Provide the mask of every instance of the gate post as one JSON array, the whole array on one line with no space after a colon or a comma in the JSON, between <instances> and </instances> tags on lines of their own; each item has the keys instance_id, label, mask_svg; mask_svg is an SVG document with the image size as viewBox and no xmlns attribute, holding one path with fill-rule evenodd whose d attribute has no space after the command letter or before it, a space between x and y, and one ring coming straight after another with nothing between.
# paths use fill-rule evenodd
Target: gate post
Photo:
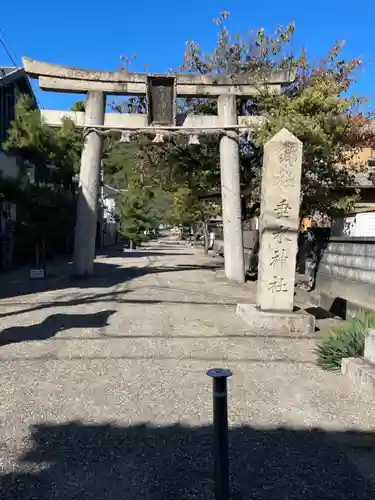
<instances>
[{"instance_id":1,"label":"gate post","mask_svg":"<svg viewBox=\"0 0 375 500\"><path fill-rule=\"evenodd\" d=\"M222 215L223 221L224 243L225 274L228 279L241 283L245 282L243 241L240 184L239 149L237 131L228 131L226 135L221 138L220 143L221 193L222 191ZM220 126L229 126L238 124L236 100L236 96L228 95L220 95L218 98L218 113Z\"/></svg>"},{"instance_id":2,"label":"gate post","mask_svg":"<svg viewBox=\"0 0 375 500\"><path fill-rule=\"evenodd\" d=\"M95 256L96 230L99 187L102 150L102 135L93 130L86 130L86 135L82 152L79 180L79 193L75 231L74 250L74 272L77 277L84 277L93 274L93 260ZM85 107L85 126L104 125L105 107L106 96L104 92L96 91L88 91Z\"/></svg>"}]
</instances>

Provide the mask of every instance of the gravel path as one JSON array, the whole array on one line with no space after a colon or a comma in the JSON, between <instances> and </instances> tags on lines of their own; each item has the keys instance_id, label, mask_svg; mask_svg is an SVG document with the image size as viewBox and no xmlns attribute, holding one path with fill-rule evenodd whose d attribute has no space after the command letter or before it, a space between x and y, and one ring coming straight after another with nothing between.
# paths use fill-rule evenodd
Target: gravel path
<instances>
[{"instance_id":1,"label":"gravel path","mask_svg":"<svg viewBox=\"0 0 375 500\"><path fill-rule=\"evenodd\" d=\"M343 377L322 372L314 364L314 338L285 338L276 334L261 337L251 332L234 313L238 301L253 301L254 286L237 287L217 278L211 261L192 248L160 240L142 252L113 251L97 260L98 276L88 283L69 281L67 266L62 266L45 282L31 284L21 276L8 286L1 284L0 316L1 320L0 345L0 500L38 499L43 500L97 499L124 500L180 500L213 498L212 469L211 386L205 370L216 365L228 367L235 373L230 383L230 438L232 481L232 500L267 500L306 499L319 500L374 499L375 488L364 476L363 453L372 456L375 407L351 391Z\"/></svg>"}]
</instances>

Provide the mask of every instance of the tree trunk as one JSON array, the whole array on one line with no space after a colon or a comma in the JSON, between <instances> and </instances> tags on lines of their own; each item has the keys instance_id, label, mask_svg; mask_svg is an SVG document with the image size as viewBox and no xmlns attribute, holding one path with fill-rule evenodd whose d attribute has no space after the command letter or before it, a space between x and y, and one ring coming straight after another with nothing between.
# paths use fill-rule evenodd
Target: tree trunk
<instances>
[{"instance_id":1,"label":"tree trunk","mask_svg":"<svg viewBox=\"0 0 375 500\"><path fill-rule=\"evenodd\" d=\"M208 254L209 246L209 240L208 225L206 221L203 221L203 226L204 244L204 253L207 254Z\"/></svg>"}]
</instances>

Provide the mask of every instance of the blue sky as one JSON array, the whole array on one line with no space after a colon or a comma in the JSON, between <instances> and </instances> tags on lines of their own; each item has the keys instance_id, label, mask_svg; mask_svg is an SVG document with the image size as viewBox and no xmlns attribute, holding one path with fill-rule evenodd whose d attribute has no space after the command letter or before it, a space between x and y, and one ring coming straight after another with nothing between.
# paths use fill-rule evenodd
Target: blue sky
<instances>
[{"instance_id":1,"label":"blue sky","mask_svg":"<svg viewBox=\"0 0 375 500\"><path fill-rule=\"evenodd\" d=\"M130 69L141 72L146 64L150 64L150 71L164 72L182 62L185 42L190 39L198 41L204 49L211 49L216 42L217 26L211 21L222 10L228 10L231 14L228 24L231 31L244 32L251 27L272 30L279 24L285 24L292 20L296 22L295 51L304 45L312 56L324 55L336 40L346 40L345 57L360 57L367 63L354 90L373 99L370 106L375 108L375 0L369 0L317 0L305 2L294 0L283 2L275 0L256 1L246 0L190 0L186 2L166 0L140 0L133 2L110 0L103 2L92 0L67 0L61 2L18 0L16 11L13 2L6 2L1 6L0 33L18 58L24 55L36 59L83 68L116 70L120 62L120 55L138 54ZM38 91L37 96L42 106L47 109L68 109L77 98L76 96ZM9 58L0 46L0 65L10 65Z\"/></svg>"}]
</instances>

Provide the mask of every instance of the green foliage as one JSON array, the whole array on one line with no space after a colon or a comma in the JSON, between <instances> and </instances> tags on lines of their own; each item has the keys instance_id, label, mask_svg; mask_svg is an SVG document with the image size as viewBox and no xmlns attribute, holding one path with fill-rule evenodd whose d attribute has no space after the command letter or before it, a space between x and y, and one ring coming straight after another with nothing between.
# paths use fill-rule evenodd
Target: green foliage
<instances>
[{"instance_id":1,"label":"green foliage","mask_svg":"<svg viewBox=\"0 0 375 500\"><path fill-rule=\"evenodd\" d=\"M227 24L228 12L223 12L214 21L218 27L217 43L211 52L205 53L196 41L187 42L183 63L176 71L212 75L229 75L235 81L238 74L250 74L258 91L255 96L238 99L238 113L244 115L262 115L266 120L247 140L240 139L241 188L244 218L250 217L259 206L263 145L282 127L286 127L304 143L302 185L301 216L318 211L331 215L351 209L357 199L354 174L365 165L354 162L354 156L362 146L369 144L373 139L369 126L369 117L361 114L358 109L365 99L352 96L352 85L362 64L359 59L347 60L342 57L342 42L336 43L326 57L316 61L310 59L305 51L299 54L293 54L294 23L279 25L273 33L268 33L262 28L249 30L243 35L230 33ZM201 146L188 145L187 137L173 136L161 144L155 144L147 137L135 137L130 144L111 145L111 139L106 139L105 170L105 181L119 188L135 189L134 197L128 190L129 199L135 198L137 181L155 191L153 204L158 205L158 195L167 192L172 195L172 210L166 213L174 223L187 224L202 222L218 214L220 202L220 177L218 137L200 137ZM280 94L272 93L260 85L268 73L280 69L296 72L295 82L283 88ZM180 113L217 114L217 99L178 99L178 109ZM146 113L147 105L146 98L135 97L111 105L116 112ZM123 58L126 70L134 57Z\"/></svg>"},{"instance_id":2,"label":"green foliage","mask_svg":"<svg viewBox=\"0 0 375 500\"><path fill-rule=\"evenodd\" d=\"M74 174L78 171L83 140L81 131L76 128L71 120L64 120L62 126L57 128L48 127L43 121L40 111L34 107L33 101L27 96L21 96L16 106L16 117L10 128L7 140L2 145L3 149L9 153L14 154L31 163L35 168L35 182L30 182L21 174L20 179L12 179L0 178L0 197L5 200L17 206L16 241L22 242L22 246L45 248L53 253L53 249L61 242L60 249L64 246L64 240L71 232L74 226L75 204L73 181Z\"/></svg>"},{"instance_id":3,"label":"green foliage","mask_svg":"<svg viewBox=\"0 0 375 500\"><path fill-rule=\"evenodd\" d=\"M48 150L51 140L49 131L46 131L41 118L40 111L36 109L31 97L24 95L19 98L16 108L16 117L9 130L7 140L2 143L2 148L7 152L16 154L36 165L43 163L48 156Z\"/></svg>"},{"instance_id":4,"label":"green foliage","mask_svg":"<svg viewBox=\"0 0 375 500\"><path fill-rule=\"evenodd\" d=\"M58 186L29 183L21 183L20 180L7 178L0 176L0 200L5 200L10 203L17 205L17 223L29 229L31 241L35 243L40 241L47 236L53 238L58 232L63 232L63 228L72 224L75 208L73 195L69 192Z\"/></svg>"},{"instance_id":5,"label":"green foliage","mask_svg":"<svg viewBox=\"0 0 375 500\"><path fill-rule=\"evenodd\" d=\"M316 347L317 363L323 369L329 371L340 371L341 367L341 359L349 357L359 357L363 356L364 350L364 345L366 333L368 328L375 328L375 313L370 314L364 314L350 319L340 326L332 328L327 337L318 343Z\"/></svg>"},{"instance_id":6,"label":"green foliage","mask_svg":"<svg viewBox=\"0 0 375 500\"><path fill-rule=\"evenodd\" d=\"M48 126L44 123L40 111L36 109L33 102L29 96L24 95L17 101L16 112L16 117L9 130L7 140L3 142L2 147L6 152L16 154L36 167L38 180L43 182L47 177L47 164L52 163L55 168L53 176L56 184L63 184L66 188L71 184L73 175L79 170L80 158L83 142L82 132L76 128L73 122L68 119L64 119L62 126L54 128Z\"/></svg>"},{"instance_id":7,"label":"green foliage","mask_svg":"<svg viewBox=\"0 0 375 500\"><path fill-rule=\"evenodd\" d=\"M220 183L220 168L218 160L219 155L217 138L213 139L201 138L201 145L188 145L186 139L175 139L166 153L166 162L168 166L169 188L173 194L173 219L176 224L183 224L187 225L205 221L210 218L214 217L218 214L220 203L211 201L211 195L217 194ZM202 157L206 159L202 166Z\"/></svg>"},{"instance_id":8,"label":"green foliage","mask_svg":"<svg viewBox=\"0 0 375 500\"><path fill-rule=\"evenodd\" d=\"M357 199L354 193L344 193L347 188L355 185L354 174L366 165L353 161L360 148L371 143L373 134L369 127L369 118L356 111L363 100L357 97L349 97L346 93L354 81L352 73L362 64L359 60L344 61L341 57L342 44L336 44L327 57L314 67L303 57L298 61L299 67L296 80L292 86L280 95L272 97L265 102L266 121L254 134L255 143L262 145L283 127L286 127L303 142L302 203L302 216L317 211L331 213L350 210Z\"/></svg>"},{"instance_id":9,"label":"green foliage","mask_svg":"<svg viewBox=\"0 0 375 500\"><path fill-rule=\"evenodd\" d=\"M23 198L23 191L19 180L12 178L3 176L2 172L0 172L0 202L5 201L16 204L22 202Z\"/></svg>"},{"instance_id":10,"label":"green foliage","mask_svg":"<svg viewBox=\"0 0 375 500\"><path fill-rule=\"evenodd\" d=\"M85 110L85 103L83 101L79 100L74 103L71 109L73 111L80 112L84 112Z\"/></svg>"},{"instance_id":11,"label":"green foliage","mask_svg":"<svg viewBox=\"0 0 375 500\"><path fill-rule=\"evenodd\" d=\"M104 182L118 189L127 189L133 180L139 180L140 178L139 164L137 160L139 151L139 145L135 140L130 143L122 143L107 137L104 144Z\"/></svg>"},{"instance_id":12,"label":"green foliage","mask_svg":"<svg viewBox=\"0 0 375 500\"><path fill-rule=\"evenodd\" d=\"M286 127L304 143L302 186L301 215L310 214L316 210L332 215L350 209L357 199L355 191L346 189L355 185L354 174L365 165L354 158L360 147L371 144L374 135L370 127L370 116L365 116L358 110L365 99L351 95L351 89L363 61L358 59L346 60L342 57L343 43L337 41L326 57L316 62L309 60L306 52L293 55L292 46L295 27L292 22L285 27L278 26L274 33L268 34L262 29L248 30L244 36L230 33L225 23L229 12L223 12L214 21L219 27L217 46L211 53L205 54L197 42L188 41L184 61L181 70L204 74L224 74L232 76L235 82L235 75L245 73L254 77L256 87L268 72L275 69L289 69L297 72L296 81L283 89L279 95L258 86L258 94L250 99L238 99L238 108L241 114L253 115L261 114L266 118L262 126L257 129L247 143L241 145L242 173L242 190L246 204L249 208L259 201L262 160L261 152L264 144L281 128ZM189 100L189 107L199 113L201 100ZM202 151L201 162L203 166L206 159Z\"/></svg>"},{"instance_id":13,"label":"green foliage","mask_svg":"<svg viewBox=\"0 0 375 500\"><path fill-rule=\"evenodd\" d=\"M146 187L140 182L134 181L126 191L120 193L116 201L116 215L119 231L121 235L131 240L137 245L143 240L143 231L148 230L157 229L160 223L165 219L170 201L168 193L156 192L148 187Z\"/></svg>"},{"instance_id":14,"label":"green foliage","mask_svg":"<svg viewBox=\"0 0 375 500\"><path fill-rule=\"evenodd\" d=\"M167 222L171 224L189 226L187 225L193 226L205 222L219 214L220 210L220 206L216 203L206 199L199 199L193 189L186 187L179 187L173 193L173 206L171 216Z\"/></svg>"},{"instance_id":15,"label":"green foliage","mask_svg":"<svg viewBox=\"0 0 375 500\"><path fill-rule=\"evenodd\" d=\"M217 159L218 151L217 141L204 141L201 146L187 146L187 139L174 138L170 141L162 144L155 144L147 137L140 137L130 143L112 143L107 139L104 164L105 172L105 181L114 187L127 190L122 196L121 217L123 229L127 215L132 221L130 226L135 228L133 232L139 232L141 227L145 227L145 213L148 227L151 224L158 225L162 222L179 224L200 221L217 213L217 208L212 203L205 201L204 196L211 191L212 182L216 186L220 178L220 172ZM207 155L206 169L200 168L200 148L207 150L211 148L212 154L209 161ZM140 218L136 224L134 209L137 203L142 205L136 207L136 212ZM149 191L153 193L152 202L144 195ZM140 197L140 201L135 203L136 197Z\"/></svg>"}]
</instances>

